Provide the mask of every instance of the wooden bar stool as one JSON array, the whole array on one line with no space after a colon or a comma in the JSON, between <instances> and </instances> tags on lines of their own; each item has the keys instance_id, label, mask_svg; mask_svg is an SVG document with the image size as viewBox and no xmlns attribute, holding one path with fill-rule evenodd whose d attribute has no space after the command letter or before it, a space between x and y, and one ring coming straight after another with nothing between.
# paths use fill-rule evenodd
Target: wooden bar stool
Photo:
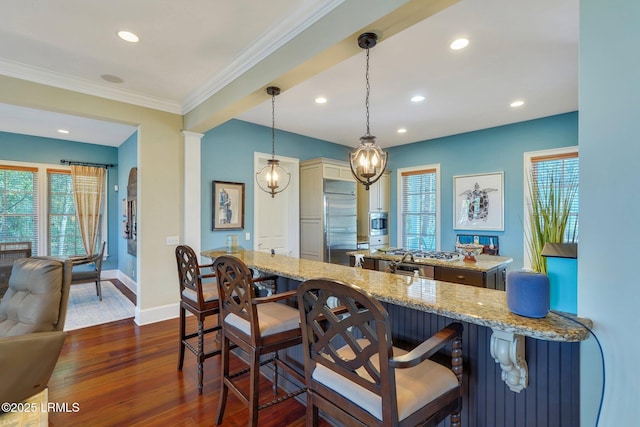
<instances>
[{"instance_id":1,"label":"wooden bar stool","mask_svg":"<svg viewBox=\"0 0 640 427\"><path fill-rule=\"evenodd\" d=\"M214 260L214 269L217 276L218 290L220 297L220 313L222 329L222 372L220 401L216 421L217 426L222 422L228 391L231 390L249 409L249 426L258 426L258 411L304 392L303 388L259 406L258 398L260 366L268 362L261 362L261 355L273 353L273 364L274 374L273 383L274 395L277 391L278 371L279 366L303 384L305 379L297 372L278 357L278 351L301 343L301 331L299 325L299 314L296 308L276 302L295 297L295 290L259 298L255 296L254 282L264 280L275 280L276 276L253 278L251 271L241 260L231 256L220 256ZM230 345L235 345L248 354L248 369L234 373L229 372ZM248 373L250 378L249 394L238 386L237 379Z\"/></svg>"},{"instance_id":2,"label":"wooden bar stool","mask_svg":"<svg viewBox=\"0 0 640 427\"><path fill-rule=\"evenodd\" d=\"M178 245L175 251L176 256L180 289L180 340L178 370L182 370L185 352L185 347L196 355L198 366L198 393L202 395L203 383L203 364L205 360L221 353L220 348L205 353L204 346L204 335L221 330L219 319L216 325L205 329L205 318L209 316L217 316L220 312L217 286L215 282L208 282L203 284L203 279L210 279L215 278L215 273L202 274L202 269L212 267L212 264L199 265L196 254L191 247L184 245ZM198 328L196 332L186 333L186 310L196 316L198 323ZM196 348L188 341L196 336L198 341Z\"/></svg>"},{"instance_id":3,"label":"wooden bar stool","mask_svg":"<svg viewBox=\"0 0 640 427\"><path fill-rule=\"evenodd\" d=\"M319 409L341 425L350 426L408 426L423 425L434 426L450 415L452 427L459 427L462 401L462 347L461 342L462 324L452 323L409 352L392 346L391 329L388 314L380 303L363 290L344 283L322 279L304 281L298 290L298 303L301 319L307 392L307 426L317 426ZM451 369L428 359L449 343L451 354Z\"/></svg>"}]
</instances>

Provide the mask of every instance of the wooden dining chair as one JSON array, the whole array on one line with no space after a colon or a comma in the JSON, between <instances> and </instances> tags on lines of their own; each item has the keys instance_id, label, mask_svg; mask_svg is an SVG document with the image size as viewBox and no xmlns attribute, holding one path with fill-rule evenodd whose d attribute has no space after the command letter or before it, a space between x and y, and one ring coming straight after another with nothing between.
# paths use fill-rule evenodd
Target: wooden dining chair
<instances>
[{"instance_id":1,"label":"wooden dining chair","mask_svg":"<svg viewBox=\"0 0 640 427\"><path fill-rule=\"evenodd\" d=\"M180 340L178 370L182 370L186 347L196 356L198 369L198 393L202 395L203 387L203 365L205 360L221 353L219 348L205 352L204 341L205 335L220 330L219 319L213 327L205 328L205 319L210 316L216 316L220 313L217 285L214 280L215 273L202 274L203 269L211 268L214 264L199 265L197 256L192 248L186 245L178 245L175 251L178 273L180 292ZM198 324L198 331L186 333L186 310L196 317ZM197 337L197 344L194 348L190 340Z\"/></svg>"},{"instance_id":2,"label":"wooden dining chair","mask_svg":"<svg viewBox=\"0 0 640 427\"><path fill-rule=\"evenodd\" d=\"M392 345L391 328L388 314L382 305L365 291L344 283L322 279L304 281L298 290L298 303L302 328L307 398L307 426L317 426L319 410L342 426L412 426L421 425L434 426L450 415L451 426L459 427L462 401L462 347L461 342L462 324L453 322L408 353ZM428 359L448 345L451 353L451 368Z\"/></svg>"},{"instance_id":3,"label":"wooden dining chair","mask_svg":"<svg viewBox=\"0 0 640 427\"><path fill-rule=\"evenodd\" d=\"M94 254L84 257L70 257L74 267L84 265L93 264L93 266L88 269L74 269L72 273L71 282L72 285L91 282L95 282L96 290L96 294L102 302L101 275L102 265L106 243L107 242L102 242L100 251Z\"/></svg>"},{"instance_id":4,"label":"wooden dining chair","mask_svg":"<svg viewBox=\"0 0 640 427\"><path fill-rule=\"evenodd\" d=\"M218 290L220 298L220 313L222 329L222 367L220 399L216 422L216 426L222 422L229 389L249 408L248 426L258 426L258 411L302 393L305 389L301 388L264 404L259 404L259 388L260 366L272 361L273 365L273 392L277 393L278 367L282 369L302 384L305 378L277 356L278 351L301 343L301 331L299 325L299 315L296 308L278 302L295 297L295 291L277 293L264 297L256 297L254 285L255 281L275 280L276 276L269 276L254 278L252 272L240 259L230 256L220 256L214 260L214 269L217 276ZM231 373L229 368L230 348L234 344L248 355L248 369L239 372ZM239 385L239 380L247 377L243 374L249 374L249 391ZM261 362L261 355L274 354L271 360Z\"/></svg>"}]
</instances>

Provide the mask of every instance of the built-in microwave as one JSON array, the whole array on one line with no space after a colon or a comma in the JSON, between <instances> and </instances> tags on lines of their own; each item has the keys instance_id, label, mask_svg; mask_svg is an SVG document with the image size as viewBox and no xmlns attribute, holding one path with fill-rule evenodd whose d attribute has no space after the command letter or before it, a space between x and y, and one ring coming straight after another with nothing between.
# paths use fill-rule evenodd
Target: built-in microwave
<instances>
[{"instance_id":1,"label":"built-in microwave","mask_svg":"<svg viewBox=\"0 0 640 427\"><path fill-rule=\"evenodd\" d=\"M379 235L388 235L388 212L369 212L369 234L374 236Z\"/></svg>"}]
</instances>

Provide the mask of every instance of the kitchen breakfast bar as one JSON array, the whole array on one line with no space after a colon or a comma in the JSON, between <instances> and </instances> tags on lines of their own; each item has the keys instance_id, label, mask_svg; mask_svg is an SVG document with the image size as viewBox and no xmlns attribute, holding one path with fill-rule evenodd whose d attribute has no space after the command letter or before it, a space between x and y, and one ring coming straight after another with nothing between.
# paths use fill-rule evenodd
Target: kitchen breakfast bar
<instances>
[{"instance_id":1,"label":"kitchen breakfast bar","mask_svg":"<svg viewBox=\"0 0 640 427\"><path fill-rule=\"evenodd\" d=\"M327 278L351 284L366 290L382 303L390 314L394 343L417 344L454 320L462 322L464 327L463 346L465 391L463 415L463 425L492 426L579 426L579 342L588 339L588 330L571 319L552 313L541 319L522 317L510 312L506 304L506 293L502 291L411 276L401 275L241 249L230 254L223 249L202 251L202 256L212 259L222 255L232 255L240 259L250 267L264 273L278 276L277 291L293 289L302 281L313 278ZM590 328L590 319L576 319Z\"/></svg>"}]
</instances>

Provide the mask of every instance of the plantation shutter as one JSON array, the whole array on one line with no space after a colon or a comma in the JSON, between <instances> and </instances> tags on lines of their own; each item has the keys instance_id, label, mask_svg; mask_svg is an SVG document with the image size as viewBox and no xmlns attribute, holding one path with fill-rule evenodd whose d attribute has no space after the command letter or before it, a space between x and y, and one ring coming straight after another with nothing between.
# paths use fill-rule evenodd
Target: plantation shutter
<instances>
[{"instance_id":1,"label":"plantation shutter","mask_svg":"<svg viewBox=\"0 0 640 427\"><path fill-rule=\"evenodd\" d=\"M39 210L38 185L38 169L27 167L0 165L0 242L31 242L32 256L38 255L39 231L38 208Z\"/></svg>"},{"instance_id":2,"label":"plantation shutter","mask_svg":"<svg viewBox=\"0 0 640 427\"><path fill-rule=\"evenodd\" d=\"M570 211L570 216L565 234L565 241L578 241L578 218L579 194L576 189L578 185L579 175L579 161L578 152L571 152L562 154L532 157L531 160L531 172L532 178L538 185L539 191L543 192L549 190L549 183L552 181L560 185L563 190L560 196L565 198L569 191L574 191L575 193L572 205Z\"/></svg>"},{"instance_id":3,"label":"plantation shutter","mask_svg":"<svg viewBox=\"0 0 640 427\"><path fill-rule=\"evenodd\" d=\"M400 212L402 224L402 229L400 240L401 247L408 249L421 250L436 250L437 178L437 169L425 169L423 170L401 172L401 201Z\"/></svg>"}]
</instances>

